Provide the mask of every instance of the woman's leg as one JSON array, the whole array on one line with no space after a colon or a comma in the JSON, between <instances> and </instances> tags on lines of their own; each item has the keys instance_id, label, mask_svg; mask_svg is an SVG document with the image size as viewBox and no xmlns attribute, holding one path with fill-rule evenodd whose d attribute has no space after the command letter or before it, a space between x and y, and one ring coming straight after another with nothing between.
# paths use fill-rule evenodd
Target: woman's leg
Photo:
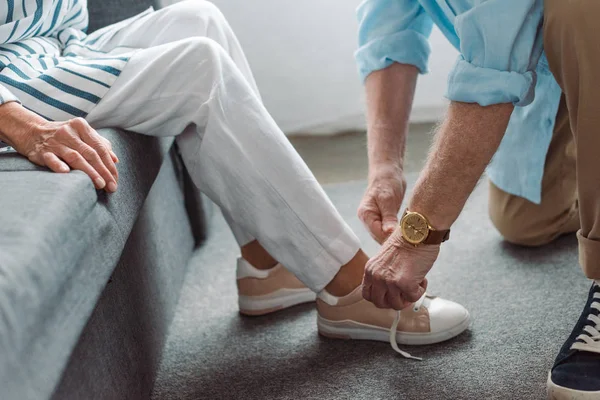
<instances>
[{"instance_id":1,"label":"woman's leg","mask_svg":"<svg viewBox=\"0 0 600 400\"><path fill-rule=\"evenodd\" d=\"M180 2L143 17L123 28L117 33L108 39L104 38L96 41L95 46L99 46L105 51L110 51L120 46L144 48L165 44L188 38L201 37L207 37L218 43L229 56L241 74L260 100L258 89L242 49L237 38L222 13L212 3L205 1L191 0ZM226 210L222 210L225 217L241 249L242 257L257 269L269 269L277 264L277 260L247 231L236 223ZM333 279L327 289L336 294L341 295L352 290L361 280L366 256L362 253L355 257L338 277ZM291 276L280 280L283 289L287 281L290 287L298 287ZM97 40L92 36L89 40Z\"/></svg>"},{"instance_id":2,"label":"woman's leg","mask_svg":"<svg viewBox=\"0 0 600 400\"><path fill-rule=\"evenodd\" d=\"M342 266L350 262L360 250L358 240L341 218L309 170L262 105L254 90L229 56L220 45L210 39L194 38L139 51L131 60L109 92L88 116L88 120L95 128L115 126L141 133L158 136L180 134L177 139L186 165L195 183L225 211L234 222L260 241L269 254L286 266L303 282L314 291L320 291L332 280ZM184 130L189 125L195 126L194 130Z\"/></svg>"},{"instance_id":3,"label":"woman's leg","mask_svg":"<svg viewBox=\"0 0 600 400\"><path fill-rule=\"evenodd\" d=\"M107 34L100 31L89 36L87 40L93 48L108 52L123 48L149 48L191 38L209 38L219 44L228 55L248 84L260 99L258 88L242 48L236 36L226 19L220 11L213 3L202 0L185 0L164 8L142 17L118 30L115 34ZM255 238L224 213L226 219L241 249L242 256L255 267L261 269L268 269L277 263Z\"/></svg>"}]
</instances>

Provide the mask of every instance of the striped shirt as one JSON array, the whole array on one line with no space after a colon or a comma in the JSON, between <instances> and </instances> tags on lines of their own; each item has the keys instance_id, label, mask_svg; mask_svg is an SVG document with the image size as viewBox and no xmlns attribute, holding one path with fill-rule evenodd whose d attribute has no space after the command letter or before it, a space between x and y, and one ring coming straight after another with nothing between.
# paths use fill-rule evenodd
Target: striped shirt
<instances>
[{"instance_id":1,"label":"striped shirt","mask_svg":"<svg viewBox=\"0 0 600 400\"><path fill-rule=\"evenodd\" d=\"M19 101L27 108L50 120L65 120L75 117L85 117L101 99L117 78L135 49L118 46L112 49L108 44L112 36L131 19L102 29L86 36L88 17L87 0L7 0L5 7L0 8L0 21L5 21L0 27L0 104L10 101Z\"/></svg>"}]
</instances>

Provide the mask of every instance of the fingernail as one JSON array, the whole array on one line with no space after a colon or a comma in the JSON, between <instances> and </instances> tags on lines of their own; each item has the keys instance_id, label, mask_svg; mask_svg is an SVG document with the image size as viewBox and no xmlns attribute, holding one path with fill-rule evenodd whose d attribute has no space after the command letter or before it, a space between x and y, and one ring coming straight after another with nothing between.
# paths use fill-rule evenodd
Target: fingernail
<instances>
[{"instance_id":1,"label":"fingernail","mask_svg":"<svg viewBox=\"0 0 600 400\"><path fill-rule=\"evenodd\" d=\"M112 192L116 192L117 188L118 187L116 183L112 182L110 182L107 187L108 191Z\"/></svg>"},{"instance_id":2,"label":"fingernail","mask_svg":"<svg viewBox=\"0 0 600 400\"><path fill-rule=\"evenodd\" d=\"M104 179L100 177L98 178L96 178L94 182L97 188L101 189L105 187L106 185L106 183Z\"/></svg>"}]
</instances>

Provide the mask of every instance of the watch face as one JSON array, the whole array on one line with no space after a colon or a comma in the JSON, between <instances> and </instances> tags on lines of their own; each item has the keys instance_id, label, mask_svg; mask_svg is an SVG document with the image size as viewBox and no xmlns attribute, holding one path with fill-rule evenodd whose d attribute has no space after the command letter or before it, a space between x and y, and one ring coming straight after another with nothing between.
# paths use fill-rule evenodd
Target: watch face
<instances>
[{"instance_id":1,"label":"watch face","mask_svg":"<svg viewBox=\"0 0 600 400\"><path fill-rule=\"evenodd\" d=\"M423 242L427 237L429 233L429 228L426 220L420 215L416 213L409 213L402 219L401 228L403 235L404 239L413 244L418 244Z\"/></svg>"}]
</instances>

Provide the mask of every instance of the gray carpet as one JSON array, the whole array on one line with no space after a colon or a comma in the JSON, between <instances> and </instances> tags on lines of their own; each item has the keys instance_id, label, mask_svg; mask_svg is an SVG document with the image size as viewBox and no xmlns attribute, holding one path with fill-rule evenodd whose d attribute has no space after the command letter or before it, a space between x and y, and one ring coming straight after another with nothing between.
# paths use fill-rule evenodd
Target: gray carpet
<instances>
[{"instance_id":1,"label":"gray carpet","mask_svg":"<svg viewBox=\"0 0 600 400\"><path fill-rule=\"evenodd\" d=\"M563 237L550 246L536 249L521 248L504 243L487 218L487 186L485 182L479 186L453 230L452 240L444 244L440 259L430 275L430 292L460 302L470 310L473 318L471 330L444 344L407 348L413 355L425 357L423 362L402 359L386 343L332 340L319 337L316 328L316 313L313 305L305 305L256 319L238 315L234 278L237 247L221 216L214 219L212 234L206 246L197 253L190 268L154 391L154 400L181 399L516 399L544 399L547 372L560 346L569 333L584 304L589 284L578 267L575 236ZM364 189L363 181L326 187L327 192L342 214L363 241L368 254L374 254L377 248L355 216L357 205Z\"/></svg>"}]
</instances>

